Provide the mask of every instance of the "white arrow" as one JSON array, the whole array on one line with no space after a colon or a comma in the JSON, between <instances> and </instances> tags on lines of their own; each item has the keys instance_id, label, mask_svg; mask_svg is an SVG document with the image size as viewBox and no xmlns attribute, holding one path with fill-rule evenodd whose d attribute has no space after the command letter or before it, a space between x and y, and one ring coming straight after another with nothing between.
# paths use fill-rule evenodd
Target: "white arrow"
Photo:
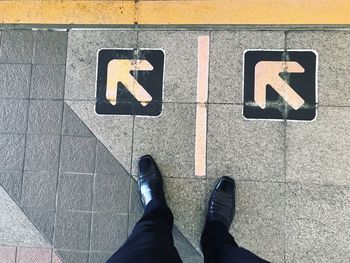
<instances>
[{"instance_id":1,"label":"white arrow","mask_svg":"<svg viewBox=\"0 0 350 263\"><path fill-rule=\"evenodd\" d=\"M137 81L130 73L130 71L143 70L149 71L153 70L153 66L146 60L139 60L119 59L115 59L108 62L107 74L107 78L106 97L112 105L116 105L117 101L117 85L120 81L130 93L140 102L142 106L146 106L150 102L152 101L152 97Z\"/></svg>"},{"instance_id":2,"label":"white arrow","mask_svg":"<svg viewBox=\"0 0 350 263\"><path fill-rule=\"evenodd\" d=\"M264 110L266 106L266 85L269 84L282 97L283 97L285 101L289 103L291 107L295 110L299 109L305 102L279 75L281 72L298 73L302 73L306 70L297 62L291 61L286 62L282 61L261 61L256 64L255 69L255 77L254 98L255 102Z\"/></svg>"}]
</instances>

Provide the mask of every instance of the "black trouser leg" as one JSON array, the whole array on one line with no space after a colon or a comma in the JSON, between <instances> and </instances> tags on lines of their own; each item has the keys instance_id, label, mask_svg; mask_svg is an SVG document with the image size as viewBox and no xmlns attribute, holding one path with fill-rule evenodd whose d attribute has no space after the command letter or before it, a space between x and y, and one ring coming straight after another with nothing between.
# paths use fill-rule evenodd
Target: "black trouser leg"
<instances>
[{"instance_id":1,"label":"black trouser leg","mask_svg":"<svg viewBox=\"0 0 350 263\"><path fill-rule=\"evenodd\" d=\"M154 199L146 206L144 214L137 224L135 226L131 234L124 244L106 263L165 263L163 262L172 263L180 263L182 262L173 242L172 230L173 224L173 216L171 211L167 205L158 200Z\"/></svg>"},{"instance_id":2,"label":"black trouser leg","mask_svg":"<svg viewBox=\"0 0 350 263\"><path fill-rule=\"evenodd\" d=\"M240 247L239 248L232 235L228 232L223 224L219 222L213 221L205 226L201 239L201 244L204 257L204 262L207 263L263 263L268 261L263 260L251 252L243 248Z\"/></svg>"}]
</instances>

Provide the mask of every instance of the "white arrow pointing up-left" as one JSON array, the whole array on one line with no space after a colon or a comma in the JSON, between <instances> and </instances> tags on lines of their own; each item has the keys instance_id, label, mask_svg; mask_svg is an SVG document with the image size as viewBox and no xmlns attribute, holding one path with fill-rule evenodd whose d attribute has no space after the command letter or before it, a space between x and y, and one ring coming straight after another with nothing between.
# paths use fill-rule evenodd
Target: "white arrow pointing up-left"
<instances>
[{"instance_id":1,"label":"white arrow pointing up-left","mask_svg":"<svg viewBox=\"0 0 350 263\"><path fill-rule=\"evenodd\" d=\"M115 59L108 62L107 74L107 78L106 97L112 105L116 105L117 101L117 85L120 81L130 93L139 101L142 106L146 106L150 102L152 101L152 97L137 81L130 73L132 71L138 71L136 70L145 71L143 70L149 71L153 70L153 66L146 60L139 60L119 59Z\"/></svg>"},{"instance_id":2,"label":"white arrow pointing up-left","mask_svg":"<svg viewBox=\"0 0 350 263\"><path fill-rule=\"evenodd\" d=\"M291 61L283 62L285 61L261 61L256 64L255 69L255 77L254 98L255 102L264 110L266 106L266 85L269 84L289 104L295 110L299 109L305 102L279 75L281 72L298 73L302 73L306 70L297 62Z\"/></svg>"}]
</instances>

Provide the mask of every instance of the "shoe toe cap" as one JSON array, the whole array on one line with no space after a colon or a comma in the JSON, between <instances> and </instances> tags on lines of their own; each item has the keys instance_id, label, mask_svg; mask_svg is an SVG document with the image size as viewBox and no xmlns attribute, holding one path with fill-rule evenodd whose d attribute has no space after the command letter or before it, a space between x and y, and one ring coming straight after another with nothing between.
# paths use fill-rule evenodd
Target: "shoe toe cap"
<instances>
[{"instance_id":1,"label":"shoe toe cap","mask_svg":"<svg viewBox=\"0 0 350 263\"><path fill-rule=\"evenodd\" d=\"M154 170L154 162L153 158L149 155L144 155L146 156L142 156L139 161L139 170L143 172L147 172L152 170L153 168Z\"/></svg>"},{"instance_id":2,"label":"shoe toe cap","mask_svg":"<svg viewBox=\"0 0 350 263\"><path fill-rule=\"evenodd\" d=\"M220 179L217 185L216 189L224 192L229 194L233 194L235 189L235 183L233 179L225 176Z\"/></svg>"}]
</instances>

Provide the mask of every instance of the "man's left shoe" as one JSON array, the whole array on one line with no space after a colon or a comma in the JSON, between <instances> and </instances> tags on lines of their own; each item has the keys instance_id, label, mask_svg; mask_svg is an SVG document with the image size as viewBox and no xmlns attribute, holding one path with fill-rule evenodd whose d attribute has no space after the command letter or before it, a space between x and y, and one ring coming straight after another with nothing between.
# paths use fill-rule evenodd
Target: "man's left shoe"
<instances>
[{"instance_id":1,"label":"man's left shoe","mask_svg":"<svg viewBox=\"0 0 350 263\"><path fill-rule=\"evenodd\" d=\"M141 157L139 161L139 165L138 182L137 180L138 186L138 190L143 207L146 207L151 200L155 198L166 204L166 202L163 187L163 179L161 174L157 165L153 159L150 155L146 155Z\"/></svg>"},{"instance_id":2,"label":"man's left shoe","mask_svg":"<svg viewBox=\"0 0 350 263\"><path fill-rule=\"evenodd\" d=\"M228 230L233 220L235 209L235 183L233 179L224 175L217 183L212 193L209 201L207 215L206 220L206 224L210 223L214 221L220 222L224 224L227 230Z\"/></svg>"}]
</instances>

